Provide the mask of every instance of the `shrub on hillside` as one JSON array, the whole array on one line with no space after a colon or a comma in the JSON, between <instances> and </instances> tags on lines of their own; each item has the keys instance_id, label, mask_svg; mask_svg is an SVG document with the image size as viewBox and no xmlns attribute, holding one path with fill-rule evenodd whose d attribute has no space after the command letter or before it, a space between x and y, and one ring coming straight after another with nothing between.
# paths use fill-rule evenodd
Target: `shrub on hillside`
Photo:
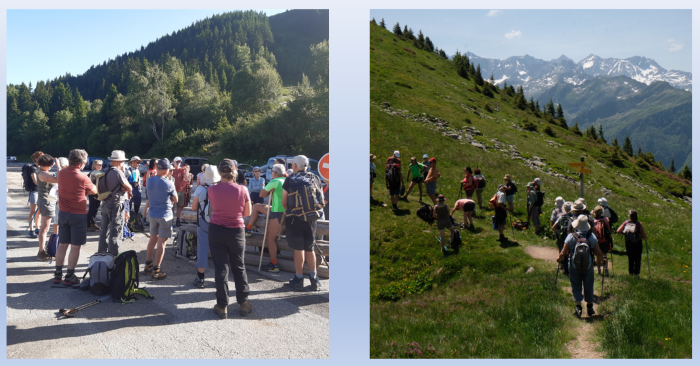
<instances>
[{"instance_id":1,"label":"shrub on hillside","mask_svg":"<svg viewBox=\"0 0 700 366\"><path fill-rule=\"evenodd\" d=\"M487 112L492 113L493 111L493 110L489 104L486 104L485 107L484 107ZM487 90L486 88L483 90Z\"/></svg>"},{"instance_id":2,"label":"shrub on hillside","mask_svg":"<svg viewBox=\"0 0 700 366\"><path fill-rule=\"evenodd\" d=\"M412 50L412 49L405 47L403 49L414 55L416 54L415 51Z\"/></svg>"},{"instance_id":3,"label":"shrub on hillside","mask_svg":"<svg viewBox=\"0 0 700 366\"><path fill-rule=\"evenodd\" d=\"M534 123L530 121L526 121L523 126L524 129L528 131L533 131L533 132L537 131L537 127Z\"/></svg>"},{"instance_id":4,"label":"shrub on hillside","mask_svg":"<svg viewBox=\"0 0 700 366\"><path fill-rule=\"evenodd\" d=\"M551 126L546 126L543 131L543 132L552 137L555 137L555 134Z\"/></svg>"}]
</instances>

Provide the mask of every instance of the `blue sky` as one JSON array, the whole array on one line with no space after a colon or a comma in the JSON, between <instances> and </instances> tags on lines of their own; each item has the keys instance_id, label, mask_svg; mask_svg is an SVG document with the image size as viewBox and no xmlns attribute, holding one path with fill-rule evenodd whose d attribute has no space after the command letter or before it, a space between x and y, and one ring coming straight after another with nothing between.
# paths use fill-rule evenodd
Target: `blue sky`
<instances>
[{"instance_id":1,"label":"blue sky","mask_svg":"<svg viewBox=\"0 0 700 366\"><path fill-rule=\"evenodd\" d=\"M125 52L135 51L162 36L186 27L199 20L231 10L7 10L7 83L19 84L23 82L35 85L38 80L52 79L68 72L74 75L82 74L92 65L96 65ZM269 17L285 10L263 10Z\"/></svg>"},{"instance_id":2,"label":"blue sky","mask_svg":"<svg viewBox=\"0 0 700 366\"><path fill-rule=\"evenodd\" d=\"M370 20L373 16L379 22L383 17L390 30L397 21L402 26L407 25L417 34L419 29L450 56L458 49L462 52L471 52L482 57L500 59L527 54L540 59L549 60L557 58L563 54L577 62L591 54L603 57L626 58L634 56L643 56L653 59L667 70L692 71L691 43L692 29L692 16L690 10L370 10Z\"/></svg>"}]
</instances>

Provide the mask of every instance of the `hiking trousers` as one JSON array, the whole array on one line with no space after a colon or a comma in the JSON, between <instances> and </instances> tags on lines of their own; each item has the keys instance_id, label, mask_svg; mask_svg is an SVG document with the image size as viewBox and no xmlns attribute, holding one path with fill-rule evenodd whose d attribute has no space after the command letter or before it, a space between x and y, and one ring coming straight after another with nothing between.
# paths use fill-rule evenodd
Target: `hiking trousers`
<instances>
[{"instance_id":1,"label":"hiking trousers","mask_svg":"<svg viewBox=\"0 0 700 366\"><path fill-rule=\"evenodd\" d=\"M229 294L228 275L230 269L233 274L236 292L236 299L239 304L243 303L247 300L249 293L249 288L244 260L245 244L245 228L229 228L211 223L209 225L209 249L211 253L215 268L216 299L218 307L226 307L229 303Z\"/></svg>"},{"instance_id":2,"label":"hiking trousers","mask_svg":"<svg viewBox=\"0 0 700 366\"><path fill-rule=\"evenodd\" d=\"M581 274L571 265L569 271L569 276L572 288L573 297L576 302L579 302L585 299L586 303L593 303L594 297L594 274L593 265L591 264L588 270L585 274Z\"/></svg>"},{"instance_id":3,"label":"hiking trousers","mask_svg":"<svg viewBox=\"0 0 700 366\"><path fill-rule=\"evenodd\" d=\"M629 268L629 275L639 275L640 271L642 256L643 248L643 244L641 241L637 243L625 241L625 245L628 258Z\"/></svg>"},{"instance_id":4,"label":"hiking trousers","mask_svg":"<svg viewBox=\"0 0 700 366\"><path fill-rule=\"evenodd\" d=\"M123 235L124 213L124 205L123 201L118 203L113 203L103 202L101 212L102 210L102 222L101 231L98 244L98 253L109 253L116 257L119 252L119 244L121 243Z\"/></svg>"},{"instance_id":5,"label":"hiking trousers","mask_svg":"<svg viewBox=\"0 0 700 366\"><path fill-rule=\"evenodd\" d=\"M133 195L130 201L130 209L138 215L139 213L142 200L142 195L139 189L135 188L132 190L133 194Z\"/></svg>"},{"instance_id":6,"label":"hiking trousers","mask_svg":"<svg viewBox=\"0 0 700 366\"><path fill-rule=\"evenodd\" d=\"M100 205L100 201L95 198L91 195L92 196L88 196L89 202L89 208L87 216L87 222L88 228L97 222L95 220L97 212Z\"/></svg>"}]
</instances>

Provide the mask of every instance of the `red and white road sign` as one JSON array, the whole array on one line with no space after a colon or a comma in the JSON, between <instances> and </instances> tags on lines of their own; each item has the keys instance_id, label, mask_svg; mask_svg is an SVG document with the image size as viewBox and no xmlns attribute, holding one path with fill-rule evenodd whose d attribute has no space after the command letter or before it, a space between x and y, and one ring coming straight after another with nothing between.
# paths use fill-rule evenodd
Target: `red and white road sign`
<instances>
[{"instance_id":1,"label":"red and white road sign","mask_svg":"<svg viewBox=\"0 0 700 366\"><path fill-rule=\"evenodd\" d=\"M318 169L320 174L324 179L329 180L329 154L330 153L326 154L321 158L319 162Z\"/></svg>"}]
</instances>

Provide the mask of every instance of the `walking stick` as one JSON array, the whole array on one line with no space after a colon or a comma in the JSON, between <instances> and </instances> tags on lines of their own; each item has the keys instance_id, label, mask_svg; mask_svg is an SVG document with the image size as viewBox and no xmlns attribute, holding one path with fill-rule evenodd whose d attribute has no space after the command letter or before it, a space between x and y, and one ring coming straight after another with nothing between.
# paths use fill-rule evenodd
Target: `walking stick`
<instances>
[{"instance_id":1,"label":"walking stick","mask_svg":"<svg viewBox=\"0 0 700 366\"><path fill-rule=\"evenodd\" d=\"M645 238L646 247L647 257L648 269L649 273L649 277L651 280L650 266L649 259L648 242Z\"/></svg>"},{"instance_id":2,"label":"walking stick","mask_svg":"<svg viewBox=\"0 0 700 366\"><path fill-rule=\"evenodd\" d=\"M552 292L552 301L554 298L554 293L557 285L558 279L559 270L562 263L558 262L557 261L556 274L554 286Z\"/></svg>"},{"instance_id":3,"label":"walking stick","mask_svg":"<svg viewBox=\"0 0 700 366\"><path fill-rule=\"evenodd\" d=\"M611 258L610 256L611 262L613 275L614 277L614 268L613 251L613 244L612 239L611 237L610 246L610 252Z\"/></svg>"},{"instance_id":4,"label":"walking stick","mask_svg":"<svg viewBox=\"0 0 700 366\"><path fill-rule=\"evenodd\" d=\"M273 200L273 196L274 190L273 190L270 195L270 203L267 207L266 218L265 230L262 245L260 258L258 271L260 272L261 271L261 267L263 255L267 232L269 220L269 216L271 205L272 207Z\"/></svg>"},{"instance_id":5,"label":"walking stick","mask_svg":"<svg viewBox=\"0 0 700 366\"><path fill-rule=\"evenodd\" d=\"M108 295L101 298L75 308L69 309L68 310L64 309L59 309L59 312L63 315L68 318L70 318L74 317L75 313L86 308L97 304L106 300L111 299L111 295Z\"/></svg>"},{"instance_id":6,"label":"walking stick","mask_svg":"<svg viewBox=\"0 0 700 366\"><path fill-rule=\"evenodd\" d=\"M601 275L601 283L602 281L601 288L601 299L604 295L604 280L605 276L603 271L603 275Z\"/></svg>"}]
</instances>

